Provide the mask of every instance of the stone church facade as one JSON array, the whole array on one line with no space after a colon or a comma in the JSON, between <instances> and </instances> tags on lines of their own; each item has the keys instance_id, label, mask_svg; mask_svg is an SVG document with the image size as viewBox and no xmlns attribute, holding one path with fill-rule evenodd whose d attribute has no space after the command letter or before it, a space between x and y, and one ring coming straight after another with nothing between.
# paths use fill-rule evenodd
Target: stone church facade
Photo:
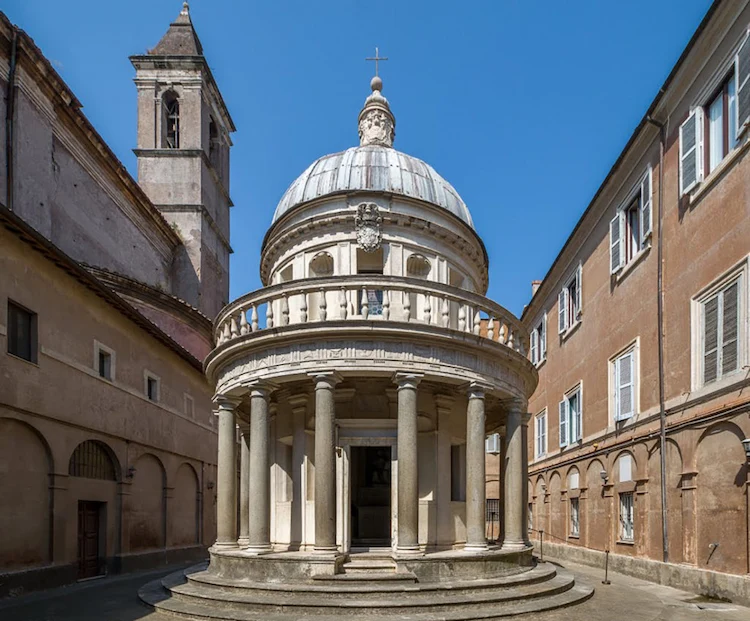
<instances>
[{"instance_id":1,"label":"stone church facade","mask_svg":"<svg viewBox=\"0 0 750 621\"><path fill-rule=\"evenodd\" d=\"M212 402L213 389L203 374L202 361L213 346L212 319L228 299L229 215L229 154L233 125L185 8L153 51L132 58L138 99L138 181L131 177L82 113L81 105L29 36L0 15L0 115L4 120L0 132L0 371L0 530L0 596L91 577L205 556L206 547L215 541L216 430Z\"/></svg>"},{"instance_id":2,"label":"stone church facade","mask_svg":"<svg viewBox=\"0 0 750 621\"><path fill-rule=\"evenodd\" d=\"M750 166L747 124L750 119L750 7L747 2L715 2L548 272L535 291L521 318L531 334L529 357L539 370L539 384L529 403L529 508L532 540L551 554L595 564L603 563L605 549L617 570L739 600L750 601L750 515L748 501L750 445L749 355Z\"/></svg>"}]
</instances>

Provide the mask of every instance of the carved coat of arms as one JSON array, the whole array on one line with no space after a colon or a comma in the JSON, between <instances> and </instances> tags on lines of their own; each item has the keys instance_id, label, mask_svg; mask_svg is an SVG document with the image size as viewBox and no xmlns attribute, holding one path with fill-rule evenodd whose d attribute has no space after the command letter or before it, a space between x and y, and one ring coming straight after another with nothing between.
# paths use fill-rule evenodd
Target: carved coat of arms
<instances>
[{"instance_id":1,"label":"carved coat of arms","mask_svg":"<svg viewBox=\"0 0 750 621\"><path fill-rule=\"evenodd\" d=\"M378 206L374 203L362 203L357 206L357 214L355 218L355 225L357 240L360 247L366 252L374 252L380 248L382 239L382 217L380 216Z\"/></svg>"}]
</instances>

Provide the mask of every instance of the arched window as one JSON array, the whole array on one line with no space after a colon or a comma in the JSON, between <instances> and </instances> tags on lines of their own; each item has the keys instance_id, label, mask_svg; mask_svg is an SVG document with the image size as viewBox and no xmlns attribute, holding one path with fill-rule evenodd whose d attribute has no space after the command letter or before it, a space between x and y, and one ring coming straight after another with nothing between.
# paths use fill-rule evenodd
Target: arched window
<instances>
[{"instance_id":1,"label":"arched window","mask_svg":"<svg viewBox=\"0 0 750 621\"><path fill-rule=\"evenodd\" d=\"M106 447L102 443L92 440L87 440L78 445L70 458L69 467L69 476L116 481L117 479L117 471L109 452Z\"/></svg>"},{"instance_id":2,"label":"arched window","mask_svg":"<svg viewBox=\"0 0 750 621\"><path fill-rule=\"evenodd\" d=\"M170 90L165 93L162 99L162 106L163 110L162 121L162 148L177 149L180 147L180 109L178 96L175 92Z\"/></svg>"}]
</instances>

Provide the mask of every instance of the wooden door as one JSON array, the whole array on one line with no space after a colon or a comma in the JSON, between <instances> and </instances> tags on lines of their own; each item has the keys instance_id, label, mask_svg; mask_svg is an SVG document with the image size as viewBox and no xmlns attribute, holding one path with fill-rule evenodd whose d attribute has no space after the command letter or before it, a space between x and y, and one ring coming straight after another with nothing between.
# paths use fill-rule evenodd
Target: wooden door
<instances>
[{"instance_id":1,"label":"wooden door","mask_svg":"<svg viewBox=\"0 0 750 621\"><path fill-rule=\"evenodd\" d=\"M100 537L100 524L101 502L79 501L78 506L78 578L82 579L94 577L101 574L99 545Z\"/></svg>"}]
</instances>

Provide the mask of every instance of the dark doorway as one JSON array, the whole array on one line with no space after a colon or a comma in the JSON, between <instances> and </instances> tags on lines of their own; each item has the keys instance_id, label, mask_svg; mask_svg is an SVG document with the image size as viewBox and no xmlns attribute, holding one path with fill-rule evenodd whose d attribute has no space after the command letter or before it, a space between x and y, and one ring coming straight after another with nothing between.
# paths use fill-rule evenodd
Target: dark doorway
<instances>
[{"instance_id":1,"label":"dark doorway","mask_svg":"<svg viewBox=\"0 0 750 621\"><path fill-rule=\"evenodd\" d=\"M87 501L79 501L78 506L78 579L92 578L103 574L103 565L101 561L100 542L102 538L101 521L102 508L104 503Z\"/></svg>"},{"instance_id":2,"label":"dark doorway","mask_svg":"<svg viewBox=\"0 0 750 621\"><path fill-rule=\"evenodd\" d=\"M391 540L391 447L361 447L353 446L351 450L351 520L352 546L390 546Z\"/></svg>"}]
</instances>

